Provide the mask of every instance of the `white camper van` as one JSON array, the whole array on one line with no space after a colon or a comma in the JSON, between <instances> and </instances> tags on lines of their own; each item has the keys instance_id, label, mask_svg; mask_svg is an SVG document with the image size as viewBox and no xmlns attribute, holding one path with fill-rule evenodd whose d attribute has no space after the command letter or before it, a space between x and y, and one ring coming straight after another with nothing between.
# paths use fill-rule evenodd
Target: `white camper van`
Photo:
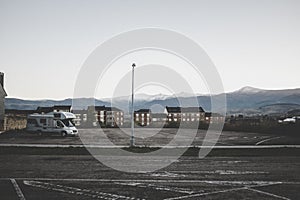
<instances>
[{"instance_id":1,"label":"white camper van","mask_svg":"<svg viewBox=\"0 0 300 200\"><path fill-rule=\"evenodd\" d=\"M50 112L52 113L42 114L34 114L28 115L27 122L26 130L30 132L37 132L40 136L44 133L57 133L62 135L60 136L68 136L66 135L76 136L78 135L78 131L74 125L75 124L71 121L77 117L72 113L66 112Z\"/></svg>"}]
</instances>

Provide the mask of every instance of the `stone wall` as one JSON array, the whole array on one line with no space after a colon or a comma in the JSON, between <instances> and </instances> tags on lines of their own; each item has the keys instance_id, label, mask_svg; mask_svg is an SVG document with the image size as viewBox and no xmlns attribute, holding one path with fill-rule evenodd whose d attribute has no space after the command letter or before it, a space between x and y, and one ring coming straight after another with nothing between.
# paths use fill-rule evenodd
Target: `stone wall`
<instances>
[{"instance_id":1,"label":"stone wall","mask_svg":"<svg viewBox=\"0 0 300 200\"><path fill-rule=\"evenodd\" d=\"M27 121L27 117L23 115L6 115L4 119L4 130L18 130L26 128Z\"/></svg>"}]
</instances>

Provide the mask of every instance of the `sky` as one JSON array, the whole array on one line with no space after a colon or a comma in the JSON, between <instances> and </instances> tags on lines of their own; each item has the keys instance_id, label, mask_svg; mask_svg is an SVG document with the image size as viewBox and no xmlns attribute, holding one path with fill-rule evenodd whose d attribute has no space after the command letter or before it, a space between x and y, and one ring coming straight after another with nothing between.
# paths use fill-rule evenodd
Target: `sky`
<instances>
[{"instance_id":1,"label":"sky","mask_svg":"<svg viewBox=\"0 0 300 200\"><path fill-rule=\"evenodd\" d=\"M101 44L116 35L131 30L148 27L154 27L176 31L195 41L203 48L218 70L226 92L233 91L245 86L249 86L266 89L300 88L300 75L300 0L189 0L185 1L167 0L162 1L116 0L105 1L97 0L0 0L0 71L5 72L5 88L9 97L14 97L26 99L61 99L72 97L77 77L82 66L90 54ZM98 98L110 97L114 88L109 81L97 87L101 92ZM156 85L152 87L148 85L143 89L139 88L140 93L165 93L166 89L161 89ZM108 76L112 82L117 83L129 72L131 68L129 64L123 74L113 73ZM204 93L208 91L203 87L196 87L191 80L192 87L196 93ZM116 73L123 66L116 64ZM134 56L142 56L138 54Z\"/></svg>"}]
</instances>

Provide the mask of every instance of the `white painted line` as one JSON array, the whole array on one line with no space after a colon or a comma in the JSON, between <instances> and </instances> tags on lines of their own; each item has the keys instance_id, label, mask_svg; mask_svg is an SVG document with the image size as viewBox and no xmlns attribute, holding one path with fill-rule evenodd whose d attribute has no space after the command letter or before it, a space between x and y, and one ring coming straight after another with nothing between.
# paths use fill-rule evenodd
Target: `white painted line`
<instances>
[{"instance_id":1,"label":"white painted line","mask_svg":"<svg viewBox=\"0 0 300 200\"><path fill-rule=\"evenodd\" d=\"M25 198L22 192L15 179L10 179L11 182L14 187L15 190L17 195L18 196L20 200L25 200Z\"/></svg>"},{"instance_id":2,"label":"white painted line","mask_svg":"<svg viewBox=\"0 0 300 200\"><path fill-rule=\"evenodd\" d=\"M251 188L247 188L247 190L253 191L259 193L269 196L280 199L286 200L290 200L291 199L281 196L270 193L255 189Z\"/></svg>"},{"instance_id":3,"label":"white painted line","mask_svg":"<svg viewBox=\"0 0 300 200\"><path fill-rule=\"evenodd\" d=\"M163 186L159 186L155 184L150 183L132 182L128 183L118 182L114 182L114 184L124 185L133 187L144 188L149 188L154 189L160 191L176 192L179 193L191 194L195 193L195 192L187 188L171 187Z\"/></svg>"},{"instance_id":4,"label":"white painted line","mask_svg":"<svg viewBox=\"0 0 300 200\"><path fill-rule=\"evenodd\" d=\"M209 195L214 194L224 193L234 191L242 190L246 189L245 187L241 187L239 188L235 188L223 190L216 191L210 192L201 193L189 195L176 197L163 199L166 200L175 200L184 199L196 197L205 196Z\"/></svg>"},{"instance_id":5,"label":"white painted line","mask_svg":"<svg viewBox=\"0 0 300 200\"><path fill-rule=\"evenodd\" d=\"M251 145L221 146L201 146L197 145L185 146L163 146L155 145L151 146L151 145L146 148L164 148L168 149L181 148L196 148L223 149L264 149L285 148L300 148L300 145ZM78 148L124 148L128 148L128 146L120 145L113 146L99 145L79 145L73 144L75 145L69 144L0 144L0 147L23 147L44 148L71 148L69 147ZM141 148L145 147L143 146L137 146L135 147Z\"/></svg>"},{"instance_id":6,"label":"white painted line","mask_svg":"<svg viewBox=\"0 0 300 200\"><path fill-rule=\"evenodd\" d=\"M267 141L273 140L281 138L282 137L275 137L271 138L265 139L256 143L255 145L259 145Z\"/></svg>"},{"instance_id":7,"label":"white painted line","mask_svg":"<svg viewBox=\"0 0 300 200\"><path fill-rule=\"evenodd\" d=\"M243 190L251 190L251 188L256 187L268 186L273 185L279 184L281 182L277 182L267 183L265 182L258 185L247 186L235 188L228 189L216 191L210 192L201 193L188 195L176 197L164 199L165 200L174 200L185 199L195 197L206 196L214 194L225 193L234 191ZM257 191L259 191L258 189Z\"/></svg>"},{"instance_id":8,"label":"white painted line","mask_svg":"<svg viewBox=\"0 0 300 200\"><path fill-rule=\"evenodd\" d=\"M286 181L288 182L276 181L228 181L208 180L201 180L181 179L176 180L164 179L91 179L71 178L65 178L67 179L61 178L25 178L21 177L19 178L16 177L12 178L0 178L0 180L8 180L13 179L17 180L36 181L60 181L81 182L137 182L158 183L199 183L220 184L226 184L247 185L257 185L262 186L260 185L277 184L291 184L300 185L300 182L294 182Z\"/></svg>"},{"instance_id":9,"label":"white painted line","mask_svg":"<svg viewBox=\"0 0 300 200\"><path fill-rule=\"evenodd\" d=\"M211 171L207 170L197 171L193 170L195 171L169 171L169 173L173 173L186 174L184 175L191 174L210 174L227 175L239 175L256 174L269 174L269 172L261 171L243 171L227 170L217 170Z\"/></svg>"},{"instance_id":10,"label":"white painted line","mask_svg":"<svg viewBox=\"0 0 300 200\"><path fill-rule=\"evenodd\" d=\"M111 200L120 199L133 200L137 200L140 198L131 197L120 195L110 193L94 191L88 189L84 189L56 184L49 183L36 181L23 181L25 185L44 189L49 190L55 191L72 194L74 195L85 196L92 198L102 199Z\"/></svg>"}]
</instances>

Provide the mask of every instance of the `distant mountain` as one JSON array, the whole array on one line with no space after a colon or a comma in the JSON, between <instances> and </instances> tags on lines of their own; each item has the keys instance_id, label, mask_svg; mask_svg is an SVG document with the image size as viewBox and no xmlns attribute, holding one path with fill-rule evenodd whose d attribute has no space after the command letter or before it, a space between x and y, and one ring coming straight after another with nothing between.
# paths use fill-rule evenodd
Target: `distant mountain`
<instances>
[{"instance_id":1,"label":"distant mountain","mask_svg":"<svg viewBox=\"0 0 300 200\"><path fill-rule=\"evenodd\" d=\"M255 88L247 86L236 91L225 94L227 101L227 108L228 114L235 114L239 113L248 114L283 114L295 110L300 109L300 88L296 89L276 90L267 90ZM135 109L150 108L154 112L162 112L165 106L180 106L180 101L183 106L194 106L195 98L197 99L199 105L203 107L207 111L211 111L211 100L209 95L199 95L194 98L191 94L181 93L181 94L169 96L162 94L155 95L139 94L135 95ZM72 99L58 100L25 100L13 98L6 98L6 102L5 104L7 109L35 109L39 106L68 105L72 105ZM76 109L85 109L89 105L101 105L110 106L112 102L113 106L114 106L124 110L125 112L129 110L131 97L130 96L120 97L114 98L111 102L111 99L102 99L100 100L92 98L85 98L75 99Z\"/></svg>"},{"instance_id":2,"label":"distant mountain","mask_svg":"<svg viewBox=\"0 0 300 200\"><path fill-rule=\"evenodd\" d=\"M264 90L256 88L248 86L247 86L245 87L244 87L234 92L235 93L249 93L247 94L255 93L263 91Z\"/></svg>"},{"instance_id":3,"label":"distant mountain","mask_svg":"<svg viewBox=\"0 0 300 200\"><path fill-rule=\"evenodd\" d=\"M7 109L11 109L30 110L34 110L38 107L41 106L45 106L45 107L49 106L58 105L72 105L73 100L70 98L62 100L25 100L14 98L6 98L5 101L5 108ZM86 105L103 105L108 106L111 104L108 102L106 102L92 98L81 98L75 100L78 109L86 109Z\"/></svg>"}]
</instances>

